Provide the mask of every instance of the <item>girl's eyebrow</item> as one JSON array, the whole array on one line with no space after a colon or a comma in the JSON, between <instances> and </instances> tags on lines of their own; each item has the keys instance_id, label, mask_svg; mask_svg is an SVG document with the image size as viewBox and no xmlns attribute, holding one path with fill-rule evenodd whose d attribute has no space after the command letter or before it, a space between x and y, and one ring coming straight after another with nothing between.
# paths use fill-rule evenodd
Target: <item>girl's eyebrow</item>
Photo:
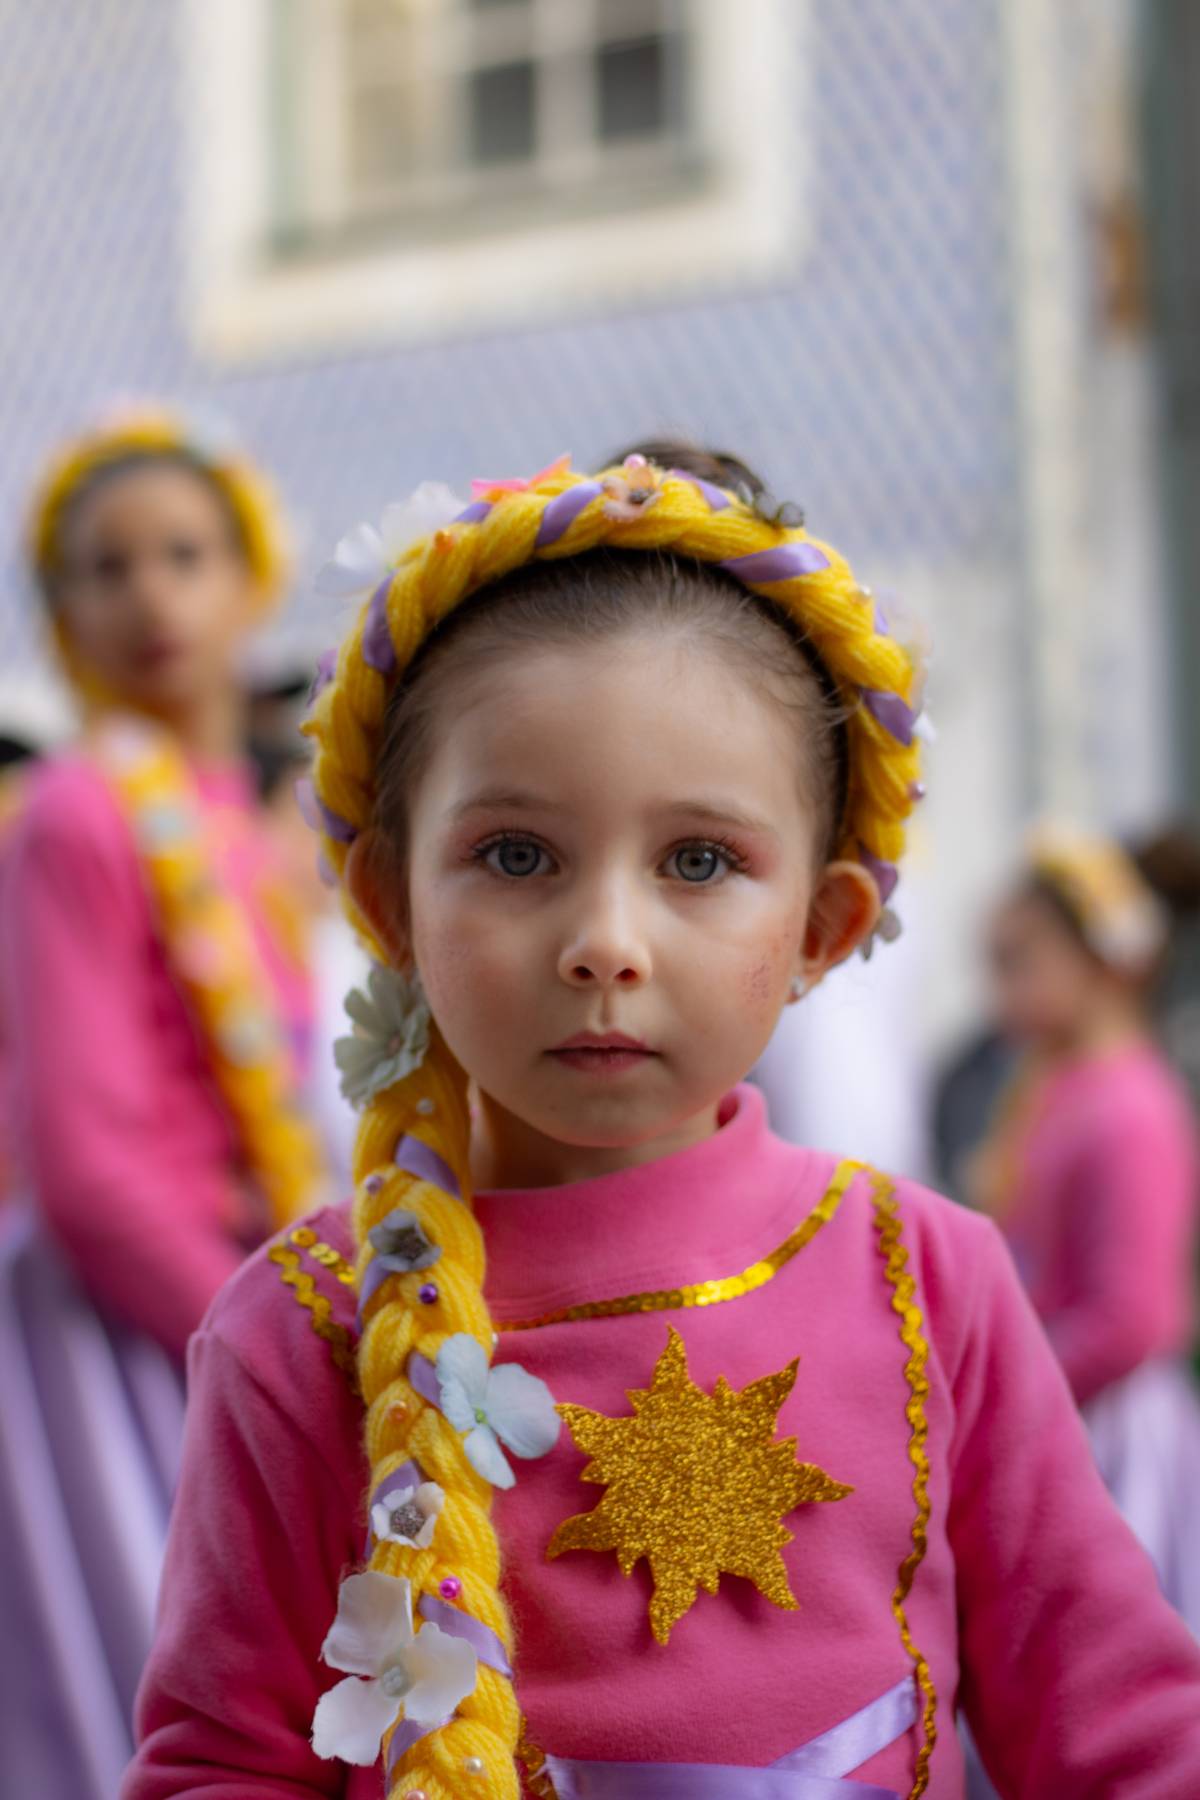
<instances>
[{"instance_id":1,"label":"girl's eyebrow","mask_svg":"<svg viewBox=\"0 0 1200 1800\"><path fill-rule=\"evenodd\" d=\"M517 811L532 811L556 813L568 810L561 803L557 803L544 796L525 790L495 788L483 790L466 798L452 808L450 818L454 822L474 812L490 810Z\"/></svg>"},{"instance_id":2,"label":"girl's eyebrow","mask_svg":"<svg viewBox=\"0 0 1200 1800\"><path fill-rule=\"evenodd\" d=\"M746 831L778 837L780 833L769 821L722 800L697 798L674 802L663 809L666 816L702 821L712 825L731 825Z\"/></svg>"},{"instance_id":3,"label":"girl's eyebrow","mask_svg":"<svg viewBox=\"0 0 1200 1800\"><path fill-rule=\"evenodd\" d=\"M712 826L731 826L745 831L779 838L779 831L769 821L746 811L734 804L715 797L690 797L668 803L655 810L660 817L699 822ZM471 814L483 811L504 811L561 814L571 811L569 806L532 791L507 788L482 789L458 803L451 809L450 820L455 823Z\"/></svg>"}]
</instances>

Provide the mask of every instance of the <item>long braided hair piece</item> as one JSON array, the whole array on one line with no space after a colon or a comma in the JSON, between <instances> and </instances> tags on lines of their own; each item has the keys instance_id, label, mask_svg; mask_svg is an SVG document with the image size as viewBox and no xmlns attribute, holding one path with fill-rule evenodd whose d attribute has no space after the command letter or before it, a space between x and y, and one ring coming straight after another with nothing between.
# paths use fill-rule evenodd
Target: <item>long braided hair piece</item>
<instances>
[{"instance_id":1,"label":"long braided hair piece","mask_svg":"<svg viewBox=\"0 0 1200 1800\"><path fill-rule=\"evenodd\" d=\"M378 767L389 698L426 639L464 600L534 559L573 557L598 547L656 551L723 566L753 593L774 604L814 648L845 704L849 779L836 852L864 862L886 902L895 883L906 818L918 796L917 670L835 549L764 518L736 494L687 473L659 470L637 456L592 478L558 465L531 483L497 484L446 527L412 547L366 603L327 674L307 728L316 745L313 778L327 860L340 876L353 841L374 819ZM369 1293L358 1357L371 1474L369 1500L382 1494L397 1471L412 1463L446 1495L433 1542L427 1550L374 1541L368 1567L410 1580L415 1598L434 1595L448 1575L461 1581L460 1606L496 1634L511 1660L512 1633L499 1590L499 1552L490 1517L490 1488L466 1458L461 1437L409 1380L414 1353L433 1362L449 1335L467 1333L491 1356L494 1336L483 1294L484 1256L480 1231L471 1213L466 1079L434 1025L423 1064L367 1106L356 1145L354 1226L360 1286L374 1254L368 1235L398 1205L415 1214L428 1239L440 1247L436 1300L421 1302L421 1274L391 1274ZM519 1714L510 1679L481 1662L476 1687L452 1720L388 1759L389 1792L453 1800L481 1794L516 1800ZM404 1138L417 1138L445 1164L442 1186L400 1167ZM354 921L377 955L381 949L347 900Z\"/></svg>"}]
</instances>

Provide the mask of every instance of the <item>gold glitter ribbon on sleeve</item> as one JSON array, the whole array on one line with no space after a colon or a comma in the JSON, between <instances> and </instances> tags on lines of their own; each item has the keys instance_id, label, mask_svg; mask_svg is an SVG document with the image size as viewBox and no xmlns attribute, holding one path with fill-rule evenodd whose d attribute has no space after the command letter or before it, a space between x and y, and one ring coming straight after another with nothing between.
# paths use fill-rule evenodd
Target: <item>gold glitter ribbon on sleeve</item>
<instances>
[{"instance_id":1,"label":"gold glitter ribbon on sleeve","mask_svg":"<svg viewBox=\"0 0 1200 1800\"><path fill-rule=\"evenodd\" d=\"M879 1249L885 1261L885 1279L891 1288L891 1306L900 1319L899 1335L908 1353L904 1374L910 1391L905 1410L910 1428L908 1454L914 1470L912 1489L916 1510L911 1530L911 1547L900 1566L890 1605L905 1649L913 1663L916 1681L923 1697L923 1741L917 1755L914 1781L908 1800L918 1800L928 1787L930 1761L938 1736L936 1721L937 1696L928 1663L913 1639L905 1608L917 1568L926 1553L931 1508L928 1489L930 1468L927 1452L928 1426L924 1404L930 1388L927 1375L928 1345L923 1333L924 1317L916 1301L916 1283L908 1267L908 1254L901 1240L901 1223L893 1182L873 1170L871 1174L872 1202Z\"/></svg>"}]
</instances>

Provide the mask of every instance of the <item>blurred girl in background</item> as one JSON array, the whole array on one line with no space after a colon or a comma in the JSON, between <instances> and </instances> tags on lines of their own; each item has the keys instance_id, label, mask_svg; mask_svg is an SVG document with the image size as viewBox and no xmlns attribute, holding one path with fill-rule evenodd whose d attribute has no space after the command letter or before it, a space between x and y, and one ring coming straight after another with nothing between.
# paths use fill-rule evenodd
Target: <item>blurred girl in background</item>
<instances>
[{"instance_id":1,"label":"blurred girl in background","mask_svg":"<svg viewBox=\"0 0 1200 1800\"><path fill-rule=\"evenodd\" d=\"M128 1752L131 1701L147 1642L182 1423L184 1346L217 1289L255 1244L321 1193L321 1156L294 1100L310 1028L307 981L279 915L281 899L243 750L245 724L238 666L243 640L278 595L286 569L279 516L261 477L229 451L193 442L181 421L157 414L130 418L91 433L61 456L42 483L32 517L32 567L84 719L78 743L33 774L6 846L0 895L0 986L14 1155L29 1209L10 1209L0 1270L0 1356L6 1395L0 1439L0 1543L4 1559L0 1725L13 1791L71 1798L111 1795Z\"/></svg>"},{"instance_id":2,"label":"blurred girl in background","mask_svg":"<svg viewBox=\"0 0 1200 1800\"><path fill-rule=\"evenodd\" d=\"M1105 840L1049 831L1036 839L1024 874L991 923L990 960L998 1023L1024 1052L972 1171L973 1198L1001 1224L1085 1418L1103 1475L1122 1509L1155 1561L1164 1590L1194 1629L1200 1632L1200 1532L1194 1506L1200 1487L1200 1410L1185 1359L1194 1331L1198 1158L1197 1131L1190 1096L1153 1039L1148 1008L1171 938L1172 911L1200 900L1200 859L1182 839L1159 840L1138 860Z\"/></svg>"}]
</instances>

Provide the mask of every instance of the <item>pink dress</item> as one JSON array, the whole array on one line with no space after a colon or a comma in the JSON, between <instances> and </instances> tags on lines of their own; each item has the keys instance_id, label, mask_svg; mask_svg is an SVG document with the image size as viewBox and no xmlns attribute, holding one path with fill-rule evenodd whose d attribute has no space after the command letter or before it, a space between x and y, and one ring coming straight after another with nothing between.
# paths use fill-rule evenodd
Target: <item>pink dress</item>
<instances>
[{"instance_id":1,"label":"pink dress","mask_svg":"<svg viewBox=\"0 0 1200 1800\"><path fill-rule=\"evenodd\" d=\"M629 1414L628 1390L646 1386L673 1324L685 1342L692 1380L708 1392L721 1374L737 1389L800 1358L777 1430L853 1494L790 1512L784 1558L799 1610L777 1609L747 1581L725 1575L715 1596L702 1592L663 1648L649 1632L646 1564L624 1578L612 1553L544 1554L556 1526L600 1497L579 1479L586 1460L565 1430L545 1458L517 1464L516 1487L495 1497L506 1590L516 1623L518 1700L562 1794L733 1800L885 1800L910 1793L920 1732L912 1670L891 1606L899 1568L913 1542L910 1386L868 1178L858 1174L833 1215L763 1286L723 1303L540 1324L563 1307L735 1275L784 1245L830 1187L835 1161L775 1139L755 1090L739 1088L712 1139L657 1162L573 1186L479 1196L499 1361L519 1360L556 1396L616 1417ZM1102 1489L1074 1405L992 1225L916 1186L899 1184L899 1215L928 1347L929 1542L907 1605L913 1638L928 1659L939 1702L931 1800L961 1800L965 1775L953 1718L964 1707L1002 1792L1079 1800L1193 1800L1200 1791L1200 1651L1159 1595L1149 1564ZM191 1346L192 1407L165 1572L159 1633L138 1700L140 1746L122 1800L247 1800L279 1794L381 1800L382 1772L317 1760L307 1742L316 1699L339 1678L318 1660L342 1576L364 1556L362 1412L353 1388L355 1296L329 1252L350 1253L346 1209L329 1209L248 1262L219 1297ZM301 1303L306 1274L333 1310L326 1322Z\"/></svg>"},{"instance_id":2,"label":"pink dress","mask_svg":"<svg viewBox=\"0 0 1200 1800\"><path fill-rule=\"evenodd\" d=\"M1149 1043L1065 1066L1045 1084L1017 1153L1012 1208L1003 1222L1014 1258L1084 1416L1102 1472L1115 1498L1155 1561L1164 1589L1196 1632L1200 1633L1200 1409L1185 1359L1194 1335L1197 1226L1200 1221L1200 1157L1191 1102L1182 1084Z\"/></svg>"},{"instance_id":3,"label":"pink dress","mask_svg":"<svg viewBox=\"0 0 1200 1800\"><path fill-rule=\"evenodd\" d=\"M96 767L76 755L47 762L31 778L23 811L5 844L0 881L0 1018L4 1020L8 1130L17 1168L17 1192L0 1213L0 1364L5 1374L0 1430L0 1723L7 1781L41 1800L111 1800L129 1753L132 1695L149 1641L166 1521L182 1441L183 1349L217 1290L264 1234L265 1220L237 1166L237 1148L189 1013L165 958L131 833ZM266 873L249 779L240 766L195 772L218 876L245 904L299 1051L306 1026L305 982L275 947L256 910L259 884Z\"/></svg>"}]
</instances>

